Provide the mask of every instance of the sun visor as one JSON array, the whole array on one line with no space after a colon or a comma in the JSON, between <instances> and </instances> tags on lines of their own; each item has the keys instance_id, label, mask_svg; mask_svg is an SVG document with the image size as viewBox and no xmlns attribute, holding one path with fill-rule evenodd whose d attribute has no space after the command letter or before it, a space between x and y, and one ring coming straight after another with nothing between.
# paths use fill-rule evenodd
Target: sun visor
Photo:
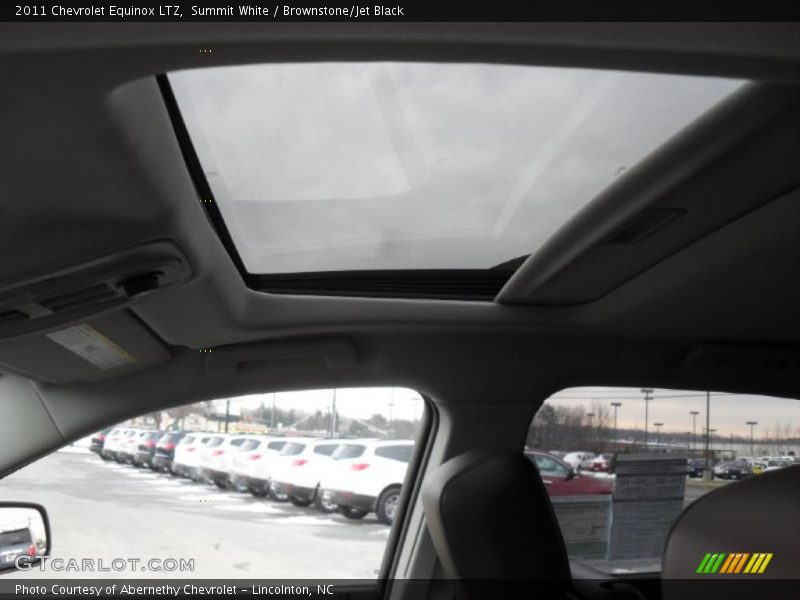
<instances>
[{"instance_id":1,"label":"sun visor","mask_svg":"<svg viewBox=\"0 0 800 600\"><path fill-rule=\"evenodd\" d=\"M189 264L182 252L171 242L159 241L110 253L76 265L69 265L22 280L0 284L0 340L60 329L72 324L77 324L94 317L126 308L162 290L188 281L191 275Z\"/></svg>"},{"instance_id":2,"label":"sun visor","mask_svg":"<svg viewBox=\"0 0 800 600\"><path fill-rule=\"evenodd\" d=\"M79 381L95 381L112 378L149 368L167 361L171 355L166 346L132 315L127 311L121 311L45 333L37 334L0 341L0 370L13 372L35 379L52 383L65 383Z\"/></svg>"}]
</instances>

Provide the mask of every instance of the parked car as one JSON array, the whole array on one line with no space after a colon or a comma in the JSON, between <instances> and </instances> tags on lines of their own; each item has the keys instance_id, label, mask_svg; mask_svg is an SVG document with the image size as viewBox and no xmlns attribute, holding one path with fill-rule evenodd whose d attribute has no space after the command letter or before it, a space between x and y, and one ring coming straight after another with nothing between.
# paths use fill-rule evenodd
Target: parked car
<instances>
[{"instance_id":1,"label":"parked car","mask_svg":"<svg viewBox=\"0 0 800 600\"><path fill-rule=\"evenodd\" d=\"M233 455L230 467L230 487L238 491L244 492L248 491L247 484L248 478L252 474L255 462L260 459L262 454L270 449L268 445L273 444L272 448L279 451L285 443L281 439L271 436L260 435L246 441L241 447L239 451Z\"/></svg>"},{"instance_id":2,"label":"parked car","mask_svg":"<svg viewBox=\"0 0 800 600\"><path fill-rule=\"evenodd\" d=\"M132 465L143 467L150 467L152 463L152 459L155 451L156 444L165 432L158 430L151 430L140 433L136 441L138 443L134 451L131 461Z\"/></svg>"},{"instance_id":3,"label":"parked car","mask_svg":"<svg viewBox=\"0 0 800 600\"><path fill-rule=\"evenodd\" d=\"M792 465L794 461L790 461L782 458L774 458L769 460L768 460L764 466L764 471L766 472L774 470L779 469Z\"/></svg>"},{"instance_id":4,"label":"parked car","mask_svg":"<svg viewBox=\"0 0 800 600\"><path fill-rule=\"evenodd\" d=\"M251 434L218 434L205 444L200 454L200 461L199 466L202 478L222 489L228 489L231 485L231 470L235 454L239 452L245 442L249 440L255 440L258 436Z\"/></svg>"},{"instance_id":5,"label":"parked car","mask_svg":"<svg viewBox=\"0 0 800 600\"><path fill-rule=\"evenodd\" d=\"M324 502L318 492L320 480L333 463L332 455L338 447L354 440L320 439L313 439L306 441L298 440L288 442L275 462L270 489L278 497L286 496L291 503L297 506L309 506L313 502L321 512L335 512L338 506L329 500Z\"/></svg>"},{"instance_id":6,"label":"parked car","mask_svg":"<svg viewBox=\"0 0 800 600\"><path fill-rule=\"evenodd\" d=\"M691 478L702 478L705 468L705 459L693 459L691 458L687 460L687 475Z\"/></svg>"},{"instance_id":7,"label":"parked car","mask_svg":"<svg viewBox=\"0 0 800 600\"><path fill-rule=\"evenodd\" d=\"M374 441L352 441L341 445L332 455L334 461L323 475L320 486L323 501L336 504L342 514L351 519L359 519L374 511L379 521L385 524L391 524L394 519L403 482L413 448L413 442L408 440Z\"/></svg>"},{"instance_id":8,"label":"parked car","mask_svg":"<svg viewBox=\"0 0 800 600\"><path fill-rule=\"evenodd\" d=\"M37 548L29 519L25 518L25 510L13 509L6 509L3 516L3 521L0 525L0 570L8 569L20 555L34 558L37 553Z\"/></svg>"},{"instance_id":9,"label":"parked car","mask_svg":"<svg viewBox=\"0 0 800 600\"><path fill-rule=\"evenodd\" d=\"M591 460L589 466L585 467L581 463L581 468L584 469L590 470L594 472L609 472L612 458L612 454L601 454L596 456Z\"/></svg>"},{"instance_id":10,"label":"parked car","mask_svg":"<svg viewBox=\"0 0 800 600\"><path fill-rule=\"evenodd\" d=\"M217 434L201 432L188 434L177 444L174 450L174 456L171 468L172 473L176 475L186 477L198 481L201 479L199 468L200 455L203 448L208 441Z\"/></svg>"},{"instance_id":11,"label":"parked car","mask_svg":"<svg viewBox=\"0 0 800 600\"><path fill-rule=\"evenodd\" d=\"M718 463L714 468L714 477L726 480L731 479L742 479L752 474L751 468L747 461L741 460L732 460Z\"/></svg>"},{"instance_id":12,"label":"parked car","mask_svg":"<svg viewBox=\"0 0 800 600\"><path fill-rule=\"evenodd\" d=\"M133 429L126 427L114 427L109 433L104 441L103 456L108 459L114 460L118 459L118 453L122 445L123 441L133 434Z\"/></svg>"},{"instance_id":13,"label":"parked car","mask_svg":"<svg viewBox=\"0 0 800 600\"><path fill-rule=\"evenodd\" d=\"M550 496L564 496L609 494L613 493L613 486L606 481L589 476L580 475L568 462L544 451L528 450L524 453L536 466Z\"/></svg>"},{"instance_id":14,"label":"parked car","mask_svg":"<svg viewBox=\"0 0 800 600\"><path fill-rule=\"evenodd\" d=\"M174 458L177 445L184 437L186 433L179 431L172 431L168 432L161 432L161 435L154 441L153 448L149 465L152 470L170 472Z\"/></svg>"},{"instance_id":15,"label":"parked car","mask_svg":"<svg viewBox=\"0 0 800 600\"><path fill-rule=\"evenodd\" d=\"M264 497L270 493L271 475L272 466L287 442L287 438L264 438L258 448L251 451L247 451L235 457L232 469L234 485L247 490L255 497Z\"/></svg>"},{"instance_id":16,"label":"parked car","mask_svg":"<svg viewBox=\"0 0 800 600\"><path fill-rule=\"evenodd\" d=\"M139 444L148 436L149 431L138 429L131 429L129 435L124 436L116 453L116 461L123 463L128 463L133 464L135 456L138 451Z\"/></svg>"},{"instance_id":17,"label":"parked car","mask_svg":"<svg viewBox=\"0 0 800 600\"><path fill-rule=\"evenodd\" d=\"M580 470L585 464L588 468L595 457L594 453L583 451L573 452L568 453L563 457L563 461L570 465L573 469Z\"/></svg>"},{"instance_id":18,"label":"parked car","mask_svg":"<svg viewBox=\"0 0 800 600\"><path fill-rule=\"evenodd\" d=\"M96 433L91 439L90 450L105 460L108 458L103 455L103 450L106 437L111 432L113 428L109 427L102 430Z\"/></svg>"}]
</instances>

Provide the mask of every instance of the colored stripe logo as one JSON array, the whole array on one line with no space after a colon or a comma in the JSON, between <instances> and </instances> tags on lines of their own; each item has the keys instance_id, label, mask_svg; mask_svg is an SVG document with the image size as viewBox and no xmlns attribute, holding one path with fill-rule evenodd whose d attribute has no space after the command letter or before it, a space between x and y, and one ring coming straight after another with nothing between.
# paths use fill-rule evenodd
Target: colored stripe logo
<instances>
[{"instance_id":1,"label":"colored stripe logo","mask_svg":"<svg viewBox=\"0 0 800 600\"><path fill-rule=\"evenodd\" d=\"M697 568L696 573L701 574L712 574L716 573L725 574L759 574L764 573L773 556L773 553L707 553L702 560Z\"/></svg>"}]
</instances>

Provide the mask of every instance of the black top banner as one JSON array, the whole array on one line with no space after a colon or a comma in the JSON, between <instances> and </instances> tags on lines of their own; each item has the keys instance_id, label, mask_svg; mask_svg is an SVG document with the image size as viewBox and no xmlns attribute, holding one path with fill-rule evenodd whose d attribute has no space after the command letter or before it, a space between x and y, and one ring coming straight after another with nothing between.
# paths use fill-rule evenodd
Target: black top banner
<instances>
[{"instance_id":1,"label":"black top banner","mask_svg":"<svg viewBox=\"0 0 800 600\"><path fill-rule=\"evenodd\" d=\"M106 1L61 0L56 2L0 2L0 21L9 22L184 22L351 21L627 21L796 21L800 15L797 5L790 3L743 1L713 2L644 2L631 0L602 2L587 0L541 0L440 2L415 0L347 0L275 1L186 3L174 0L170 3L126 0Z\"/></svg>"}]
</instances>

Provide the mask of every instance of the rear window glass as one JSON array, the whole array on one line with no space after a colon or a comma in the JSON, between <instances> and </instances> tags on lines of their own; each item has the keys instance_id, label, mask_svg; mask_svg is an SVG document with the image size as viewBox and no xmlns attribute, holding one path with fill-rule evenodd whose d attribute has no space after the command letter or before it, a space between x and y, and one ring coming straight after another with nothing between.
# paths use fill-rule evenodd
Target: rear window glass
<instances>
[{"instance_id":1,"label":"rear window glass","mask_svg":"<svg viewBox=\"0 0 800 600\"><path fill-rule=\"evenodd\" d=\"M399 445L397 446L385 446L376 448L375 453L378 456L406 463L410 461L412 446L408 445Z\"/></svg>"},{"instance_id":2,"label":"rear window glass","mask_svg":"<svg viewBox=\"0 0 800 600\"><path fill-rule=\"evenodd\" d=\"M159 443L173 443L178 442L181 438L180 434L176 433L166 433L168 434L163 434L159 440Z\"/></svg>"},{"instance_id":3,"label":"rear window glass","mask_svg":"<svg viewBox=\"0 0 800 600\"><path fill-rule=\"evenodd\" d=\"M244 441L244 442L241 446L241 451L247 451L254 450L258 448L261 442L258 440L249 439Z\"/></svg>"},{"instance_id":4,"label":"rear window glass","mask_svg":"<svg viewBox=\"0 0 800 600\"><path fill-rule=\"evenodd\" d=\"M288 456L297 455L301 453L305 448L307 444L291 442L285 445L281 451L281 456Z\"/></svg>"},{"instance_id":5,"label":"rear window glass","mask_svg":"<svg viewBox=\"0 0 800 600\"><path fill-rule=\"evenodd\" d=\"M215 447L219 446L223 443L224 439L224 438L220 437L216 437L209 440L206 445L209 447Z\"/></svg>"},{"instance_id":6,"label":"rear window glass","mask_svg":"<svg viewBox=\"0 0 800 600\"><path fill-rule=\"evenodd\" d=\"M194 442L195 438L195 436L189 435L182 439L180 443L183 444L189 444Z\"/></svg>"},{"instance_id":7,"label":"rear window glass","mask_svg":"<svg viewBox=\"0 0 800 600\"><path fill-rule=\"evenodd\" d=\"M0 547L5 548L13 546L31 543L31 536L30 531L27 527L23 529L13 530L0 533Z\"/></svg>"},{"instance_id":8,"label":"rear window glass","mask_svg":"<svg viewBox=\"0 0 800 600\"><path fill-rule=\"evenodd\" d=\"M275 450L278 451L282 449L286 444L286 442L284 441L277 441L273 442L270 442L267 447L271 450Z\"/></svg>"},{"instance_id":9,"label":"rear window glass","mask_svg":"<svg viewBox=\"0 0 800 600\"><path fill-rule=\"evenodd\" d=\"M348 459L357 458L363 455L366 448L366 446L357 444L345 444L338 447L332 455L332 458L339 460L340 459Z\"/></svg>"},{"instance_id":10,"label":"rear window glass","mask_svg":"<svg viewBox=\"0 0 800 600\"><path fill-rule=\"evenodd\" d=\"M314 452L315 453L327 456L331 456L338 446L338 444L327 444L325 445L320 445L315 447Z\"/></svg>"}]
</instances>

